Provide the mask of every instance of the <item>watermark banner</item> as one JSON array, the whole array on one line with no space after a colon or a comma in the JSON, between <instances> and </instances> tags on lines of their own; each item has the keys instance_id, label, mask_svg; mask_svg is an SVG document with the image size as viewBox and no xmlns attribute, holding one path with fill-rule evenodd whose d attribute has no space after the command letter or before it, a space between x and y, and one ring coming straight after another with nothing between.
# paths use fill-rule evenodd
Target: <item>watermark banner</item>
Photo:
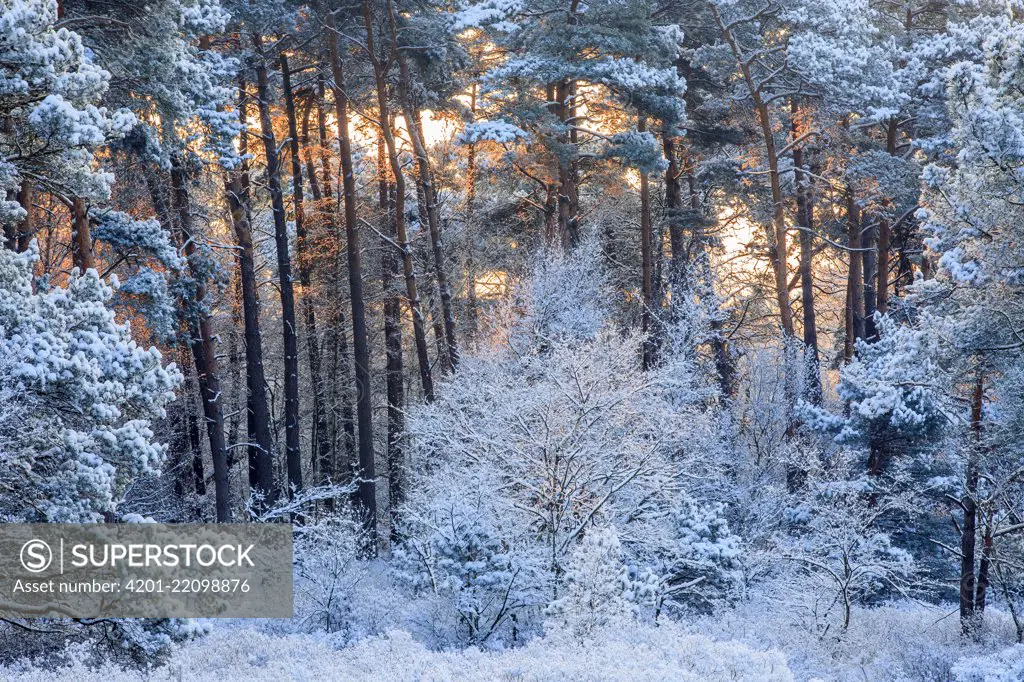
<instances>
[{"instance_id":1,"label":"watermark banner","mask_svg":"<svg viewBox=\"0 0 1024 682\"><path fill-rule=\"evenodd\" d=\"M0 524L0 618L48 618L289 617L293 616L292 535L291 524Z\"/></svg>"}]
</instances>

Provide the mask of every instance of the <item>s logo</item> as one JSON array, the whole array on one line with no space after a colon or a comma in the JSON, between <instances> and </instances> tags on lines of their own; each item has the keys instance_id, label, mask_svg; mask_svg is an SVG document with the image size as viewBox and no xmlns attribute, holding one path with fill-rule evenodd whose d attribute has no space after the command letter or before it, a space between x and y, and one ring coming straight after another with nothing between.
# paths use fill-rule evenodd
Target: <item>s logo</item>
<instances>
[{"instance_id":1,"label":"s logo","mask_svg":"<svg viewBox=\"0 0 1024 682\"><path fill-rule=\"evenodd\" d=\"M22 548L20 554L20 559L22 564L25 569L33 573L38 573L47 569L52 561L52 551L47 543L38 539L34 539L25 543Z\"/></svg>"}]
</instances>

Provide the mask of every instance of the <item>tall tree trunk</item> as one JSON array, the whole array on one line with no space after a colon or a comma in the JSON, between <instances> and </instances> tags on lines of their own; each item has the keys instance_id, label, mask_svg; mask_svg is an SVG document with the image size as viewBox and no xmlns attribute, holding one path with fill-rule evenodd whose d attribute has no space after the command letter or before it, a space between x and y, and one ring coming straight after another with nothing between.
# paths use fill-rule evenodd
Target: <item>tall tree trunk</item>
<instances>
[{"instance_id":1,"label":"tall tree trunk","mask_svg":"<svg viewBox=\"0 0 1024 682\"><path fill-rule=\"evenodd\" d=\"M182 430L181 435L186 445L182 449L182 454L189 456L194 491L197 497L204 497L207 492L203 457L198 420L194 410L194 402L186 397L182 406L183 420L179 426ZM181 370L185 377L184 396L199 395L189 356L190 351L180 353Z\"/></svg>"},{"instance_id":2,"label":"tall tree trunk","mask_svg":"<svg viewBox=\"0 0 1024 682\"><path fill-rule=\"evenodd\" d=\"M645 370L652 368L656 361L657 342L653 336L654 289L653 282L653 249L650 193L648 172L640 171L640 201L641 211L640 220L641 242L642 308L641 328L645 336L643 348L642 364ZM638 131L643 132L647 131L646 116L640 115L638 122Z\"/></svg>"},{"instance_id":3,"label":"tall tree trunk","mask_svg":"<svg viewBox=\"0 0 1024 682\"><path fill-rule=\"evenodd\" d=\"M428 277L422 278L421 296L424 300L423 305L424 315L429 317L429 322L434 336L436 355L436 363L442 375L450 374L454 369L450 362L444 328L440 310L435 282ZM419 218L419 225L424 226L428 224L428 219L425 198L422 185L417 182L416 186L417 202L417 211ZM425 272L433 268L429 256L420 263L420 269Z\"/></svg>"},{"instance_id":4,"label":"tall tree trunk","mask_svg":"<svg viewBox=\"0 0 1024 682\"><path fill-rule=\"evenodd\" d=\"M286 457L289 497L302 488L301 438L299 406L298 331L296 318L287 222L280 176L280 161L269 106L269 90L267 68L262 53L262 39L258 34L253 36L253 43L260 58L256 60L257 90L257 99L267 170L267 182L270 195L275 229L275 238L281 302L284 345Z\"/></svg>"},{"instance_id":5,"label":"tall tree trunk","mask_svg":"<svg viewBox=\"0 0 1024 682\"><path fill-rule=\"evenodd\" d=\"M396 251L388 243L382 253L381 271L384 296L384 326L386 354L387 434L387 450L389 497L389 508L392 538L397 538L399 509L404 500L405 461L403 444L405 399L400 297L393 287L400 268ZM389 182L387 154L383 135L379 135L377 146L377 161L379 208L381 231L384 235L396 236L394 223L395 191L393 184Z\"/></svg>"},{"instance_id":6,"label":"tall tree trunk","mask_svg":"<svg viewBox=\"0 0 1024 682\"><path fill-rule=\"evenodd\" d=\"M813 199L809 185L810 181L804 173L804 149L797 143L793 150L794 175L796 188L797 222L799 230L801 295L802 299L803 337L805 357L804 388L805 398L812 404L820 404L822 396L820 376L813 279L813 247L811 231L813 227ZM800 125L800 109L797 101L795 97L791 101L791 129L794 141L799 140L801 134Z\"/></svg>"},{"instance_id":7,"label":"tall tree trunk","mask_svg":"<svg viewBox=\"0 0 1024 682\"><path fill-rule=\"evenodd\" d=\"M763 97L763 88L756 83L751 70L752 61L747 56L733 32L736 24L726 23L716 8L711 8L720 29L733 54L754 107L761 133L768 168L772 205L772 220L770 225L766 225L766 235L770 250L769 255L774 278L775 290L785 355L785 388L787 433L792 435L795 424L793 409L797 398L796 365L794 355L795 333L789 287L787 257L788 253L787 242L786 210L781 181L779 158L768 104Z\"/></svg>"},{"instance_id":8,"label":"tall tree trunk","mask_svg":"<svg viewBox=\"0 0 1024 682\"><path fill-rule=\"evenodd\" d=\"M299 142L301 149L305 151L303 159L305 174L310 186L310 191L314 206L314 213L318 214L323 212L323 207L319 204L323 199L323 192L320 185L320 180L316 172L315 157L311 149L310 135L309 131L311 115L314 107L322 107L322 93L318 92L308 97L303 113Z\"/></svg>"},{"instance_id":9,"label":"tall tree trunk","mask_svg":"<svg viewBox=\"0 0 1024 682\"><path fill-rule=\"evenodd\" d=\"M682 174L677 151L677 139L668 131L664 131L662 135L664 156L669 163L664 176L665 190L665 211L668 224L671 253L670 270L668 280L674 297L687 288L686 275L688 265L684 231L682 226L684 208L680 178Z\"/></svg>"},{"instance_id":10,"label":"tall tree trunk","mask_svg":"<svg viewBox=\"0 0 1024 682\"><path fill-rule=\"evenodd\" d=\"M189 314L190 342L198 378L200 396L203 408L214 471L215 500L216 518L218 522L231 522L230 487L218 362L216 351L216 340L213 332L211 302L206 300L206 285L204 271L196 245L197 235L194 227L185 171L178 156L172 156L171 183L171 202L184 252L196 283L193 311Z\"/></svg>"},{"instance_id":11,"label":"tall tree trunk","mask_svg":"<svg viewBox=\"0 0 1024 682\"><path fill-rule=\"evenodd\" d=\"M579 172L579 162L576 156L576 146L578 142L578 133L575 126L577 114L577 82L569 80L558 82L555 89L554 111L562 125L568 128L568 132L563 134L562 142L572 150L570 158L559 157L558 180L558 223L561 242L564 249L575 247L580 241L578 218L579 208L578 180ZM578 0L572 0L574 8ZM576 14L574 9L570 15Z\"/></svg>"},{"instance_id":12,"label":"tall tree trunk","mask_svg":"<svg viewBox=\"0 0 1024 682\"><path fill-rule=\"evenodd\" d=\"M552 182L548 182L545 186L545 202L543 206L544 232L545 244L553 247L556 243L560 243L558 235L558 188L556 183Z\"/></svg>"},{"instance_id":13,"label":"tall tree trunk","mask_svg":"<svg viewBox=\"0 0 1024 682\"><path fill-rule=\"evenodd\" d=\"M305 321L310 375L313 386L313 400L314 426L312 444L315 469L319 469L322 483L330 482L335 476L330 442L327 436L329 429L325 403L316 315L312 299L312 262L309 253L308 238L304 210L303 181L300 142L290 70L286 55L282 52L279 57L289 130L295 226L296 230L296 253L301 291L300 303Z\"/></svg>"},{"instance_id":14,"label":"tall tree trunk","mask_svg":"<svg viewBox=\"0 0 1024 682\"><path fill-rule=\"evenodd\" d=\"M352 384L352 374L349 355L346 319L340 287L331 287L334 312L325 332L325 348L330 348L332 352L331 366L334 379L330 384L325 399L330 407L330 442L336 455L335 471L347 477L357 471L355 416L349 389ZM338 282L343 281L345 274L345 263L342 259L342 228L337 223L337 200L333 188L338 184L332 173L330 151L330 140L327 132L325 98L325 81L322 75L317 78L317 125L320 153L322 190L317 182L311 155L307 168L311 178L310 182L315 198L323 201L323 212L328 222L331 235L335 241L333 271ZM317 196L316 191L322 191L322 196Z\"/></svg>"},{"instance_id":15,"label":"tall tree trunk","mask_svg":"<svg viewBox=\"0 0 1024 682\"><path fill-rule=\"evenodd\" d=\"M388 0L387 6L390 26L400 69L401 98L408 131L417 160L420 189L425 208L432 249L433 267L439 294L447 353L447 365L452 371L457 367L459 356L452 295L447 272L442 241L438 201L424 136L420 109L413 100L412 90L413 84L407 58L398 44L398 31L393 4Z\"/></svg>"},{"instance_id":16,"label":"tall tree trunk","mask_svg":"<svg viewBox=\"0 0 1024 682\"><path fill-rule=\"evenodd\" d=\"M328 10L323 12L326 29L325 33L333 81L333 91L339 136L339 151L341 166L350 289L351 295L354 352L357 393L357 410L359 448L359 498L365 515L364 520L371 537L371 547L376 545L376 509L375 462L373 446L371 378L363 290L358 222L356 210L356 189L349 131L348 102L345 92L344 71L338 44L336 26L333 13Z\"/></svg>"},{"instance_id":17,"label":"tall tree trunk","mask_svg":"<svg viewBox=\"0 0 1024 682\"><path fill-rule=\"evenodd\" d=\"M261 495L265 506L273 505L275 499L273 441L270 429L271 417L267 399L260 325L260 309L251 223L249 188L247 135L244 130L240 135L239 154L242 159L239 167L228 172L224 179L226 196L232 225L239 248L237 252L244 324L247 399L246 404L246 417L248 440L248 467L250 488ZM246 85L243 79L239 85L239 100L238 107L240 122L244 125L247 113Z\"/></svg>"},{"instance_id":18,"label":"tall tree trunk","mask_svg":"<svg viewBox=\"0 0 1024 682\"><path fill-rule=\"evenodd\" d=\"M847 322L847 336L844 352L846 362L852 361L855 350L855 341L865 337L864 296L863 291L864 283L862 263L860 212L851 188L847 188L846 211L847 216L849 269L848 267L846 316Z\"/></svg>"},{"instance_id":19,"label":"tall tree trunk","mask_svg":"<svg viewBox=\"0 0 1024 682\"><path fill-rule=\"evenodd\" d=\"M95 263L91 232L90 220L88 214L88 206L83 198L73 198L71 207L72 219L72 263L74 267L78 268L80 273L84 274L86 270L95 268Z\"/></svg>"},{"instance_id":20,"label":"tall tree trunk","mask_svg":"<svg viewBox=\"0 0 1024 682\"><path fill-rule=\"evenodd\" d=\"M985 518L979 508L979 521L983 522L984 530L982 537L982 553L979 564L974 606L976 619L980 620L984 616L987 600L987 592L991 583L991 573L995 550L992 524L990 518Z\"/></svg>"},{"instance_id":21,"label":"tall tree trunk","mask_svg":"<svg viewBox=\"0 0 1024 682\"><path fill-rule=\"evenodd\" d=\"M467 147L467 156L465 180L465 186L466 278L467 312L466 329L471 340L476 335L478 328L478 304L476 292L476 264L475 260L476 244L475 208L477 175L476 170L476 142L471 142ZM477 82L472 82L470 92L470 108L471 122L475 122L477 103Z\"/></svg>"},{"instance_id":22,"label":"tall tree trunk","mask_svg":"<svg viewBox=\"0 0 1024 682\"><path fill-rule=\"evenodd\" d=\"M978 457L980 453L984 389L984 371L979 367L971 401L971 428L975 435L976 444L969 450L966 470L965 493L960 502L963 512L963 521L961 531L961 560L959 602L959 612L962 630L965 635L974 634L977 630L979 614L975 612L976 588L976 553L977 533L979 468Z\"/></svg>"},{"instance_id":23,"label":"tall tree trunk","mask_svg":"<svg viewBox=\"0 0 1024 682\"><path fill-rule=\"evenodd\" d=\"M878 233L877 264L876 309L881 315L888 312L889 283L888 278L890 251L891 229L889 218L882 218L879 222ZM886 147L889 154L895 157L897 150L898 120L894 117L888 122Z\"/></svg>"},{"instance_id":24,"label":"tall tree trunk","mask_svg":"<svg viewBox=\"0 0 1024 682\"><path fill-rule=\"evenodd\" d=\"M872 226L866 229L862 228L861 239L863 262L864 285L863 289L864 301L864 324L865 328L864 335L865 339L872 341L877 340L877 333L874 316L876 301L876 285L878 274L877 250L878 232L877 226Z\"/></svg>"},{"instance_id":25,"label":"tall tree trunk","mask_svg":"<svg viewBox=\"0 0 1024 682\"><path fill-rule=\"evenodd\" d=\"M395 221L399 247L403 256L403 269L407 295L412 321L420 378L425 400L432 403L434 397L433 382L427 348L424 316L418 292L412 251L405 220L405 199L406 189L404 173L398 154L397 144L391 126L391 117L387 89L387 75L381 62L376 55L374 46L372 13L368 0L362 2L364 23L367 34L367 53L373 67L381 131L385 140L393 179L396 189Z\"/></svg>"}]
</instances>

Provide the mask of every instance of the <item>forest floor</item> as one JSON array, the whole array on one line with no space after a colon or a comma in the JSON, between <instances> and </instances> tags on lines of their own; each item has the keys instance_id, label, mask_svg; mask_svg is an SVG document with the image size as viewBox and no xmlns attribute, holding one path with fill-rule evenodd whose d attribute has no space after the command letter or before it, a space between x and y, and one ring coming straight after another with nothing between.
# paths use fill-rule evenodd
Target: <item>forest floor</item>
<instances>
[{"instance_id":1,"label":"forest floor","mask_svg":"<svg viewBox=\"0 0 1024 682\"><path fill-rule=\"evenodd\" d=\"M953 608L906 604L856 610L847 631L840 636L830 632L815 634L790 611L784 615L754 602L684 626L671 624L594 632L584 643L557 637L538 638L522 647L491 651L474 648L441 652L429 650L406 631L398 629L352 642L343 633L284 633L281 621L211 621L209 634L177 646L163 665L150 671L128 670L110 662L99 669L86 666L87 648L69 652L70 665L55 671L24 664L0 668L0 678L30 682L73 682L96 679L104 682L206 680L250 682L293 680L301 681L514 680L669 680L681 682L873 681L904 680L974 682L1015 682L1024 678L1024 645L1014 645L1015 634L1009 615L992 610L987 616L987 629L978 641L963 641Z\"/></svg>"}]
</instances>

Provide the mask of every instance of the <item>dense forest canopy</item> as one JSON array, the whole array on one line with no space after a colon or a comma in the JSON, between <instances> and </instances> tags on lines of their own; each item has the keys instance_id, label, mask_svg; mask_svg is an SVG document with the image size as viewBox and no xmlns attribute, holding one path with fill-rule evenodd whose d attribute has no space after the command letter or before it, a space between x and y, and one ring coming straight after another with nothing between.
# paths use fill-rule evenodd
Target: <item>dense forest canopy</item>
<instances>
[{"instance_id":1,"label":"dense forest canopy","mask_svg":"<svg viewBox=\"0 0 1024 682\"><path fill-rule=\"evenodd\" d=\"M5 522L218 522L295 523L296 619L247 635L370 675L380 646L402 649L424 675L493 679L513 668L537 679L579 678L585 669L546 667L581 645L602 661L607 679L629 679L664 665L666 679L1024 679L1024 570L1024 5L1016 0L188 0L0 0L0 515ZM103 635L120 664L239 659L233 673L245 677L244 641L219 632L175 655L175 646L208 628L184 620L67 622L39 628L27 621L0 622L7 666L28 655L86 669L108 655L73 648ZM277 638L312 631L332 632L333 650L320 642ZM508 651L478 659L467 646Z\"/></svg>"}]
</instances>

